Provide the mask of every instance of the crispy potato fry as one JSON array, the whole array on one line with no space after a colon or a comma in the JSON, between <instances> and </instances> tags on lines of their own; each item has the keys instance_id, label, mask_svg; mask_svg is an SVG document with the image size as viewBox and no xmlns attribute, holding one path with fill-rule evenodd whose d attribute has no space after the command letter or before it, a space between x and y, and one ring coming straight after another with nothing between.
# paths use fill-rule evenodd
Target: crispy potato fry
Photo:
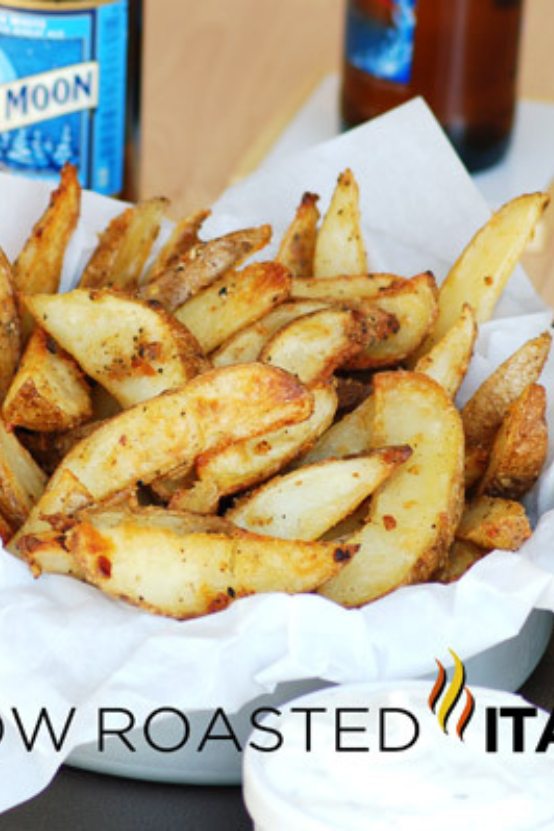
<instances>
[{"instance_id":1,"label":"crispy potato fry","mask_svg":"<svg viewBox=\"0 0 554 831\"><path fill-rule=\"evenodd\" d=\"M248 533L237 529L232 536L214 532L190 532L179 515L170 516L165 510L158 523L156 514L151 509L145 516L138 512L93 512L83 517L67 536L67 546L84 570L88 580L106 592L153 612L181 619L194 617L223 609L236 598L252 594L278 591L294 593L311 591L339 570L356 552L356 547L327 543L278 540Z\"/></svg>"},{"instance_id":2,"label":"crispy potato fry","mask_svg":"<svg viewBox=\"0 0 554 831\"><path fill-rule=\"evenodd\" d=\"M421 357L415 365L415 372L422 372L440 383L452 398L455 397L466 375L472 355L477 333L477 326L472 309L466 304L463 308L462 313L456 322L425 356Z\"/></svg>"},{"instance_id":3,"label":"crispy potato fry","mask_svg":"<svg viewBox=\"0 0 554 831\"><path fill-rule=\"evenodd\" d=\"M4 252L0 247L0 401L3 400L16 372L21 352L21 337L19 317L14 288L12 269Z\"/></svg>"},{"instance_id":4,"label":"crispy potato fry","mask_svg":"<svg viewBox=\"0 0 554 831\"><path fill-rule=\"evenodd\" d=\"M10 525L17 529L26 519L29 513L44 491L47 477L35 462L30 454L18 440L13 432L9 431L0 418L0 511Z\"/></svg>"},{"instance_id":5,"label":"crispy potato fry","mask_svg":"<svg viewBox=\"0 0 554 831\"><path fill-rule=\"evenodd\" d=\"M470 490L477 482L481 480L484 475L487 468L491 448L483 447L479 445L466 445L465 454L465 469L464 474L466 490Z\"/></svg>"},{"instance_id":6,"label":"crispy potato fry","mask_svg":"<svg viewBox=\"0 0 554 831\"><path fill-rule=\"evenodd\" d=\"M317 207L318 195L306 192L303 196L294 219L284 235L280 245L276 260L284 265L294 277L309 277L313 275L314 256L317 234L317 226L320 214Z\"/></svg>"},{"instance_id":7,"label":"crispy potato fry","mask_svg":"<svg viewBox=\"0 0 554 831\"><path fill-rule=\"evenodd\" d=\"M1 513L0 516L0 539L3 545L7 544L13 536L14 530L10 523L6 519Z\"/></svg>"},{"instance_id":8,"label":"crispy potato fry","mask_svg":"<svg viewBox=\"0 0 554 831\"><path fill-rule=\"evenodd\" d=\"M291 540L317 540L352 512L401 464L411 457L411 449L406 446L379 449L366 456L359 456L348 459L332 460L303 467L286 475L272 479L254 492L241 499L225 516L236 525L248 531Z\"/></svg>"},{"instance_id":9,"label":"crispy potato fry","mask_svg":"<svg viewBox=\"0 0 554 831\"><path fill-rule=\"evenodd\" d=\"M372 445L373 421L375 413L375 404L372 394L366 400L353 411L331 426L315 443L310 451L302 457L301 464L312 464L333 458L343 458L350 455L368 452Z\"/></svg>"},{"instance_id":10,"label":"crispy potato fry","mask_svg":"<svg viewBox=\"0 0 554 831\"><path fill-rule=\"evenodd\" d=\"M399 288L407 283L406 279L391 274L371 273L373 274L345 275L326 278L292 278L291 297L298 300L321 300L332 303L347 303L351 301L374 300L379 298L382 293L394 288Z\"/></svg>"},{"instance_id":11,"label":"crispy potato fry","mask_svg":"<svg viewBox=\"0 0 554 831\"><path fill-rule=\"evenodd\" d=\"M457 539L471 542L485 549L499 549L517 551L521 546L531 535L531 528L523 506L519 502L485 496L480 496L467 504L456 532Z\"/></svg>"},{"instance_id":12,"label":"crispy potato fry","mask_svg":"<svg viewBox=\"0 0 554 831\"><path fill-rule=\"evenodd\" d=\"M308 419L300 423L291 425L260 435L256 438L236 442L221 450L203 454L197 461L197 470L200 480L198 487L204 492L213 493L208 483L215 485L220 496L235 493L266 479L278 472L293 459L308 451L316 440L331 425L337 406L336 392L330 384L322 387L312 389L314 400L314 411Z\"/></svg>"},{"instance_id":13,"label":"crispy potato fry","mask_svg":"<svg viewBox=\"0 0 554 831\"><path fill-rule=\"evenodd\" d=\"M363 301L353 304L368 316L372 311L379 310L393 316L397 322L396 331L392 331L389 336L373 343L346 365L352 369L374 369L393 366L413 354L433 326L437 316L437 287L433 276L429 272L417 276L398 287L394 287L382 293L379 298L372 301Z\"/></svg>"},{"instance_id":14,"label":"crispy potato fry","mask_svg":"<svg viewBox=\"0 0 554 831\"><path fill-rule=\"evenodd\" d=\"M478 324L487 321L491 316L498 299L533 233L534 228L548 204L548 195L540 193L522 195L510 201L494 214L485 226L478 231L452 268L441 287L439 297L439 314L432 334L423 345L418 356L426 353L455 323L461 314L464 304L472 306Z\"/></svg>"},{"instance_id":15,"label":"crispy potato fry","mask_svg":"<svg viewBox=\"0 0 554 831\"><path fill-rule=\"evenodd\" d=\"M147 303L113 291L77 289L61 295L35 295L27 299L27 306L35 318L61 346L73 356L88 375L104 386L123 407L128 407L181 385L208 369L210 365L193 335L160 307L153 308Z\"/></svg>"},{"instance_id":16,"label":"crispy potato fry","mask_svg":"<svg viewBox=\"0 0 554 831\"><path fill-rule=\"evenodd\" d=\"M458 580L479 560L483 558L486 554L490 553L488 549L484 549L468 541L455 540L451 546L445 561L435 573L433 576L433 581L447 584Z\"/></svg>"},{"instance_id":17,"label":"crispy potato fry","mask_svg":"<svg viewBox=\"0 0 554 831\"><path fill-rule=\"evenodd\" d=\"M99 238L99 242L81 276L79 287L88 289L111 288L121 290L135 289L160 229L161 222L168 208L169 202L164 198L152 198L127 209L122 213L114 218Z\"/></svg>"},{"instance_id":18,"label":"crispy potato fry","mask_svg":"<svg viewBox=\"0 0 554 831\"><path fill-rule=\"evenodd\" d=\"M347 169L340 175L330 204L317 237L314 258L314 277L325 278L341 275L359 275L367 272L367 260L361 227L359 204L359 188L351 170Z\"/></svg>"},{"instance_id":19,"label":"crispy potato fry","mask_svg":"<svg viewBox=\"0 0 554 831\"><path fill-rule=\"evenodd\" d=\"M529 384L537 383L548 356L552 339L550 333L546 332L527 342L496 369L485 381L462 409L462 417L468 446L477 445L491 447L495 435L512 404Z\"/></svg>"},{"instance_id":20,"label":"crispy potato fry","mask_svg":"<svg viewBox=\"0 0 554 831\"><path fill-rule=\"evenodd\" d=\"M143 299L159 301L169 311L174 311L203 289L211 285L229 270L235 269L256 252L268 244L271 238L271 228L268 224L256 228L245 229L205 242L200 242L188 251L174 264L141 287L139 294Z\"/></svg>"},{"instance_id":21,"label":"crispy potato fry","mask_svg":"<svg viewBox=\"0 0 554 831\"><path fill-rule=\"evenodd\" d=\"M545 462L548 449L548 433L546 421L546 392L543 386L530 384L510 408L493 443L488 466L478 489L479 493L511 499L518 499L527 493L535 483Z\"/></svg>"},{"instance_id":22,"label":"crispy potato fry","mask_svg":"<svg viewBox=\"0 0 554 831\"><path fill-rule=\"evenodd\" d=\"M280 367L296 375L306 385L318 385L328 380L336 369L349 361L371 342L377 339L382 322L377 314L371 321L357 311L335 308L325 308L292 321L273 335L260 352L259 361Z\"/></svg>"},{"instance_id":23,"label":"crispy potato fry","mask_svg":"<svg viewBox=\"0 0 554 831\"><path fill-rule=\"evenodd\" d=\"M76 168L66 163L62 170L59 187L52 193L47 209L38 221L13 266L13 278L17 292L23 294L33 294L39 292L53 293L58 290L66 248L76 226L80 213L81 191Z\"/></svg>"},{"instance_id":24,"label":"crispy potato fry","mask_svg":"<svg viewBox=\"0 0 554 831\"><path fill-rule=\"evenodd\" d=\"M3 412L5 421L12 426L20 426L41 432L50 432L70 430L90 418L92 414L92 406L88 386L78 365L43 329L36 328L29 340L18 371L4 401Z\"/></svg>"},{"instance_id":25,"label":"crispy potato fry","mask_svg":"<svg viewBox=\"0 0 554 831\"><path fill-rule=\"evenodd\" d=\"M211 371L195 378L183 387L148 400L123 412L106 422L75 446L65 457L48 484L48 488L23 529L24 535L45 529L39 518L46 513L44 505L48 503L48 513L55 513L57 503L68 496L64 474L68 470L96 502L140 482L146 484L205 453L239 440L306 419L313 410L313 397L289 374L276 368L257 364L244 364Z\"/></svg>"},{"instance_id":26,"label":"crispy potato fry","mask_svg":"<svg viewBox=\"0 0 554 831\"><path fill-rule=\"evenodd\" d=\"M221 366L256 361L263 347L272 336L284 326L300 317L327 307L327 304L320 301L300 301L282 303L259 320L235 334L210 356L214 366Z\"/></svg>"},{"instance_id":27,"label":"crispy potato fry","mask_svg":"<svg viewBox=\"0 0 554 831\"><path fill-rule=\"evenodd\" d=\"M182 487L173 494L169 502L169 508L172 510L192 512L199 515L211 515L217 513L221 496L216 483L210 479L196 480L190 478L183 483Z\"/></svg>"},{"instance_id":28,"label":"crispy potato fry","mask_svg":"<svg viewBox=\"0 0 554 831\"><path fill-rule=\"evenodd\" d=\"M208 353L215 349L236 332L260 318L276 306L288 298L290 291L290 274L281 264L270 262L252 264L239 272L228 272L212 285L193 297L175 311L175 317L194 334L203 349Z\"/></svg>"},{"instance_id":29,"label":"crispy potato fry","mask_svg":"<svg viewBox=\"0 0 554 831\"><path fill-rule=\"evenodd\" d=\"M210 210L201 210L183 219L175 225L167 241L153 261L148 270L144 279L145 284L154 281L167 271L175 267L183 256L194 246L200 243L198 234L203 223L210 215Z\"/></svg>"},{"instance_id":30,"label":"crispy potato fry","mask_svg":"<svg viewBox=\"0 0 554 831\"><path fill-rule=\"evenodd\" d=\"M375 447L387 445L406 444L412 448L413 456L392 475L374 494L367 524L348 541L361 546L357 557L338 575L320 589L322 595L348 606L359 606L385 594L400 586L428 579L440 566L452 542L463 508L463 475L464 437L460 415L441 386L424 375L399 371L378 374L374 382L375 416L373 422L373 442Z\"/></svg>"}]
</instances>

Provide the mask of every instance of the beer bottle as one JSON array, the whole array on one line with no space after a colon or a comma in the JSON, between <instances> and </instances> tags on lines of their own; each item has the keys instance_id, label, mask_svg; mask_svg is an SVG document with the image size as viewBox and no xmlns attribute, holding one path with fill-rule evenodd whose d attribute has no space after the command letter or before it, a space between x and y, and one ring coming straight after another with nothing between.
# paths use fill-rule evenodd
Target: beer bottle
<instances>
[{"instance_id":1,"label":"beer bottle","mask_svg":"<svg viewBox=\"0 0 554 831\"><path fill-rule=\"evenodd\" d=\"M345 127L351 127L406 101L417 94L424 97L470 170L483 169L498 161L507 149L514 118L519 37L522 11L522 0L347 0L344 64L341 103L342 116Z\"/></svg>"},{"instance_id":2,"label":"beer bottle","mask_svg":"<svg viewBox=\"0 0 554 831\"><path fill-rule=\"evenodd\" d=\"M76 165L82 186L102 193L132 200L136 196L138 180L142 0L11 0L5 3L0 0L0 168L45 179L57 179L65 162Z\"/></svg>"}]
</instances>

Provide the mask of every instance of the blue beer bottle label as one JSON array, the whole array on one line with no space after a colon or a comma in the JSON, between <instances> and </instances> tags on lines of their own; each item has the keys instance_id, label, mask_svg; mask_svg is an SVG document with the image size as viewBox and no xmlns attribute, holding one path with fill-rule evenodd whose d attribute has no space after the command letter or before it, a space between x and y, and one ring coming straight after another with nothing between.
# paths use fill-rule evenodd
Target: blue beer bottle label
<instances>
[{"instance_id":1,"label":"blue beer bottle label","mask_svg":"<svg viewBox=\"0 0 554 831\"><path fill-rule=\"evenodd\" d=\"M416 23L416 10L417 0L376 0L357 4L355 0L351 0L348 6L346 25L346 56L349 64L372 76L396 83L408 83L411 77Z\"/></svg>"},{"instance_id":2,"label":"blue beer bottle label","mask_svg":"<svg viewBox=\"0 0 554 831\"><path fill-rule=\"evenodd\" d=\"M122 191L125 136L129 1L125 0L59 4L35 3L19 8L16 0L10 5L0 4L0 168L44 178L58 179L61 168L67 162L76 165L82 186L110 195Z\"/></svg>"}]
</instances>

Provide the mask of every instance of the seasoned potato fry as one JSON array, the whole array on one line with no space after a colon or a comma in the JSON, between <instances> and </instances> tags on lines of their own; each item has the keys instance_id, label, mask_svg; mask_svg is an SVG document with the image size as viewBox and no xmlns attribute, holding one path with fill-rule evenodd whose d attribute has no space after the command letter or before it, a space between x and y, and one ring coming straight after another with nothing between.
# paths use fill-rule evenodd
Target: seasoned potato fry
<instances>
[{"instance_id":1,"label":"seasoned potato fry","mask_svg":"<svg viewBox=\"0 0 554 831\"><path fill-rule=\"evenodd\" d=\"M468 446L477 445L491 448L494 437L511 405L529 384L537 383L548 356L552 339L550 333L546 332L527 342L496 369L486 380L462 409L462 417Z\"/></svg>"},{"instance_id":2,"label":"seasoned potato fry","mask_svg":"<svg viewBox=\"0 0 554 831\"><path fill-rule=\"evenodd\" d=\"M332 458L343 458L353 454L365 453L372 447L373 422L375 411L375 404L372 394L366 400L353 411L331 426L315 443L310 451L302 457L301 464L312 464Z\"/></svg>"},{"instance_id":3,"label":"seasoned potato fry","mask_svg":"<svg viewBox=\"0 0 554 831\"><path fill-rule=\"evenodd\" d=\"M511 499L519 499L531 489L538 477L546 459L548 448L548 434L546 420L546 391L542 386L531 383L511 406L493 443L488 466L479 486L479 493Z\"/></svg>"},{"instance_id":4,"label":"seasoned potato fry","mask_svg":"<svg viewBox=\"0 0 554 831\"><path fill-rule=\"evenodd\" d=\"M155 281L163 274L177 265L182 257L194 246L200 243L198 234L203 223L210 215L210 210L201 210L183 219L175 225L168 239L150 266L144 279L145 283Z\"/></svg>"},{"instance_id":5,"label":"seasoned potato fry","mask_svg":"<svg viewBox=\"0 0 554 831\"><path fill-rule=\"evenodd\" d=\"M280 245L276 260L284 265L294 277L309 277L313 276L314 256L317 234L317 226L320 214L316 204L320 196L306 192L303 196L293 221L285 233Z\"/></svg>"},{"instance_id":6,"label":"seasoned potato fry","mask_svg":"<svg viewBox=\"0 0 554 831\"><path fill-rule=\"evenodd\" d=\"M461 314L464 305L469 303L479 324L490 318L501 293L533 233L534 228L548 204L548 196L539 192L521 196L509 202L493 215L487 224L476 233L451 270L441 287L439 297L439 312L433 333L422 346L419 356L426 353L455 323Z\"/></svg>"},{"instance_id":7,"label":"seasoned potato fry","mask_svg":"<svg viewBox=\"0 0 554 831\"><path fill-rule=\"evenodd\" d=\"M113 291L77 289L61 295L35 295L27 299L27 306L35 318L61 346L73 356L88 375L104 386L124 408L183 384L210 366L194 336L160 307L153 308L147 303Z\"/></svg>"},{"instance_id":8,"label":"seasoned potato fry","mask_svg":"<svg viewBox=\"0 0 554 831\"><path fill-rule=\"evenodd\" d=\"M517 551L521 546L531 535L531 528L523 506L519 502L485 496L480 496L467 504L456 532L457 539L471 542L485 549L499 549Z\"/></svg>"},{"instance_id":9,"label":"seasoned potato fry","mask_svg":"<svg viewBox=\"0 0 554 831\"><path fill-rule=\"evenodd\" d=\"M58 288L66 249L80 215L81 191L76 168L66 163L62 170L59 187L52 193L47 209L38 221L13 266L13 278L17 292L23 294L33 294L39 292L55 293Z\"/></svg>"},{"instance_id":10,"label":"seasoned potato fry","mask_svg":"<svg viewBox=\"0 0 554 831\"><path fill-rule=\"evenodd\" d=\"M111 288L121 290L135 289L160 229L161 222L168 208L168 200L163 198L153 198L128 208L114 219L100 236L98 244L84 270L80 280L80 288Z\"/></svg>"},{"instance_id":11,"label":"seasoned potato fry","mask_svg":"<svg viewBox=\"0 0 554 831\"><path fill-rule=\"evenodd\" d=\"M169 311L174 311L201 290L211 285L229 270L235 269L256 252L268 244L271 238L271 227L266 224L257 228L252 228L239 231L205 242L200 242L188 251L174 264L141 287L139 294L143 299L159 301Z\"/></svg>"},{"instance_id":12,"label":"seasoned potato fry","mask_svg":"<svg viewBox=\"0 0 554 831\"><path fill-rule=\"evenodd\" d=\"M43 329L36 328L29 340L18 371L4 401L3 411L4 419L8 424L42 432L69 431L92 416L92 406L88 386L78 365Z\"/></svg>"},{"instance_id":13,"label":"seasoned potato fry","mask_svg":"<svg viewBox=\"0 0 554 831\"><path fill-rule=\"evenodd\" d=\"M320 384L328 380L337 368L348 362L370 343L378 339L381 330L386 329L388 321L378 314L371 320L360 313L350 310L335 308L325 308L297 319L280 329L266 344L260 353L259 360L284 369L296 375L306 385Z\"/></svg>"},{"instance_id":14,"label":"seasoned potato fry","mask_svg":"<svg viewBox=\"0 0 554 831\"><path fill-rule=\"evenodd\" d=\"M451 545L463 506L463 477L464 437L460 415L441 386L424 375L399 371L378 374L374 381L375 416L373 420L373 443L375 447L396 444L407 444L413 449L413 456L392 475L374 494L366 526L347 541L361 545L357 557L338 575L320 589L325 596L347 606L359 606L387 593L400 586L427 579L437 570Z\"/></svg>"},{"instance_id":15,"label":"seasoned potato fry","mask_svg":"<svg viewBox=\"0 0 554 831\"><path fill-rule=\"evenodd\" d=\"M0 418L0 511L10 525L17 529L26 519L29 513L44 491L47 477L34 461L30 454L18 440L13 432L7 429L4 423Z\"/></svg>"},{"instance_id":16,"label":"seasoned potato fry","mask_svg":"<svg viewBox=\"0 0 554 831\"><path fill-rule=\"evenodd\" d=\"M15 374L21 354L21 337L19 317L14 289L13 275L10 264L3 250L0 247L0 401L3 400Z\"/></svg>"},{"instance_id":17,"label":"seasoned potato fry","mask_svg":"<svg viewBox=\"0 0 554 831\"><path fill-rule=\"evenodd\" d=\"M300 423L291 425L260 435L256 438L236 442L221 450L203 454L197 460L197 471L200 478L199 486L204 491L209 488L207 483L213 483L220 495L232 494L258 483L277 473L293 459L308 451L316 440L331 425L337 406L336 392L330 384L322 387L312 389L314 400L314 411L308 419Z\"/></svg>"},{"instance_id":18,"label":"seasoned potato fry","mask_svg":"<svg viewBox=\"0 0 554 831\"><path fill-rule=\"evenodd\" d=\"M299 301L284 303L272 310L262 318L249 326L239 331L228 340L210 356L214 366L221 366L256 361L263 347L272 336L284 326L300 317L327 307L327 304L320 301Z\"/></svg>"},{"instance_id":19,"label":"seasoned potato fry","mask_svg":"<svg viewBox=\"0 0 554 831\"><path fill-rule=\"evenodd\" d=\"M382 293L394 288L399 288L408 282L406 279L390 274L373 273L375 274L347 275L337 276L329 278L296 278L292 279L291 297L298 300L321 300L334 303L347 303L351 301L374 300L379 298Z\"/></svg>"},{"instance_id":20,"label":"seasoned potato fry","mask_svg":"<svg viewBox=\"0 0 554 831\"><path fill-rule=\"evenodd\" d=\"M139 482L146 484L212 449L305 419L312 413L313 397L289 374L276 368L257 364L244 364L215 370L198 376L183 387L148 400L125 411L104 423L72 449L65 457L48 484L48 488L23 529L24 534L44 530L39 518L46 512L44 506L47 501L49 513L56 513L56 503L68 496L64 476L68 470L95 501L100 501Z\"/></svg>"},{"instance_id":21,"label":"seasoned potato fry","mask_svg":"<svg viewBox=\"0 0 554 831\"><path fill-rule=\"evenodd\" d=\"M401 464L411 457L411 449L406 446L379 449L368 455L348 459L332 460L303 467L289 474L272 479L257 490L240 500L225 516L236 525L252 532L290 540L317 540L353 511Z\"/></svg>"},{"instance_id":22,"label":"seasoned potato fry","mask_svg":"<svg viewBox=\"0 0 554 831\"><path fill-rule=\"evenodd\" d=\"M175 311L175 317L194 334L203 349L208 353L215 349L236 332L260 318L276 306L288 298L290 291L290 275L283 265L273 262L253 263L240 272L235 271L227 273L212 285L193 297Z\"/></svg>"},{"instance_id":23,"label":"seasoned potato fry","mask_svg":"<svg viewBox=\"0 0 554 831\"><path fill-rule=\"evenodd\" d=\"M490 553L488 549L482 548L468 541L455 540L450 548L445 561L435 573L433 576L433 581L447 584L458 580L479 560L483 558L486 554Z\"/></svg>"},{"instance_id":24,"label":"seasoned potato fry","mask_svg":"<svg viewBox=\"0 0 554 831\"><path fill-rule=\"evenodd\" d=\"M26 561L35 577L39 577L42 573L47 573L70 576L82 581L86 580L84 570L65 546L65 535L59 531L47 530L34 534L26 535L18 539L16 552L22 559Z\"/></svg>"},{"instance_id":25,"label":"seasoned potato fry","mask_svg":"<svg viewBox=\"0 0 554 831\"><path fill-rule=\"evenodd\" d=\"M455 397L466 375L472 355L477 333L477 326L472 309L466 303L458 320L435 345L427 354L418 360L415 366L415 372L422 372L440 383L452 398Z\"/></svg>"},{"instance_id":26,"label":"seasoned potato fry","mask_svg":"<svg viewBox=\"0 0 554 831\"><path fill-rule=\"evenodd\" d=\"M359 204L359 188L351 170L347 169L340 175L330 204L317 237L314 258L314 276L319 279L341 275L359 275L367 272L367 260L361 227Z\"/></svg>"},{"instance_id":27,"label":"seasoned potato fry","mask_svg":"<svg viewBox=\"0 0 554 831\"><path fill-rule=\"evenodd\" d=\"M478 445L466 445L465 454L465 469L464 474L466 490L470 490L483 477L487 467L491 448Z\"/></svg>"},{"instance_id":28,"label":"seasoned potato fry","mask_svg":"<svg viewBox=\"0 0 554 831\"><path fill-rule=\"evenodd\" d=\"M222 610L236 598L250 594L278 591L294 593L311 591L339 570L356 552L356 547L327 543L278 540L248 533L237 529L232 536L221 533L191 532L178 515L168 517L166 510L159 523L151 509L145 516L138 512L93 512L84 516L67 535L67 546L85 572L87 579L108 593L156 613L182 619Z\"/></svg>"},{"instance_id":29,"label":"seasoned potato fry","mask_svg":"<svg viewBox=\"0 0 554 831\"><path fill-rule=\"evenodd\" d=\"M389 336L369 345L364 351L347 363L350 369L374 369L393 366L413 354L435 323L437 312L437 287L433 276L429 272L417 276L398 287L394 287L382 293L378 299L353 304L367 315L376 309L393 316L397 322L396 332L391 332Z\"/></svg>"}]
</instances>

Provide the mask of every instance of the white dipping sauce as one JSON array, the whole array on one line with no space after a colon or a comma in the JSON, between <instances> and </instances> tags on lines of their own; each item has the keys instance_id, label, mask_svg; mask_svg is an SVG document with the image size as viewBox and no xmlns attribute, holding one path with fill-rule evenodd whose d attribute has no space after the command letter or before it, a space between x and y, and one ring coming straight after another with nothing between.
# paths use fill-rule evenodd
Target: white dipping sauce
<instances>
[{"instance_id":1,"label":"white dipping sauce","mask_svg":"<svg viewBox=\"0 0 554 831\"><path fill-rule=\"evenodd\" d=\"M516 695L470 687L475 699L475 710L460 741L455 728L465 704L464 692L447 724L446 735L428 704L433 682L405 682L395 685L359 685L334 688L303 697L264 721L264 725L280 732L284 741L280 748L266 753L250 745L275 748L277 736L255 729L245 754L244 775L244 799L259 831L446 831L467 831L474 828L489 831L535 831L554 828L554 743L538 754L535 749L547 723L549 715L541 711L523 720L524 752L514 752L514 719L508 715L493 714L497 725L497 752L486 752L486 708L528 708L532 706ZM352 732L342 731L338 739L343 748L369 748L368 752L337 751L337 708L369 708L369 712L342 712L342 727L358 728ZM307 752L307 714L290 711L290 707L322 707L327 712L311 714L311 752ZM379 750L381 736L387 749L414 742L410 748L396 752ZM386 731L383 737L379 719L384 719Z\"/></svg>"}]
</instances>

